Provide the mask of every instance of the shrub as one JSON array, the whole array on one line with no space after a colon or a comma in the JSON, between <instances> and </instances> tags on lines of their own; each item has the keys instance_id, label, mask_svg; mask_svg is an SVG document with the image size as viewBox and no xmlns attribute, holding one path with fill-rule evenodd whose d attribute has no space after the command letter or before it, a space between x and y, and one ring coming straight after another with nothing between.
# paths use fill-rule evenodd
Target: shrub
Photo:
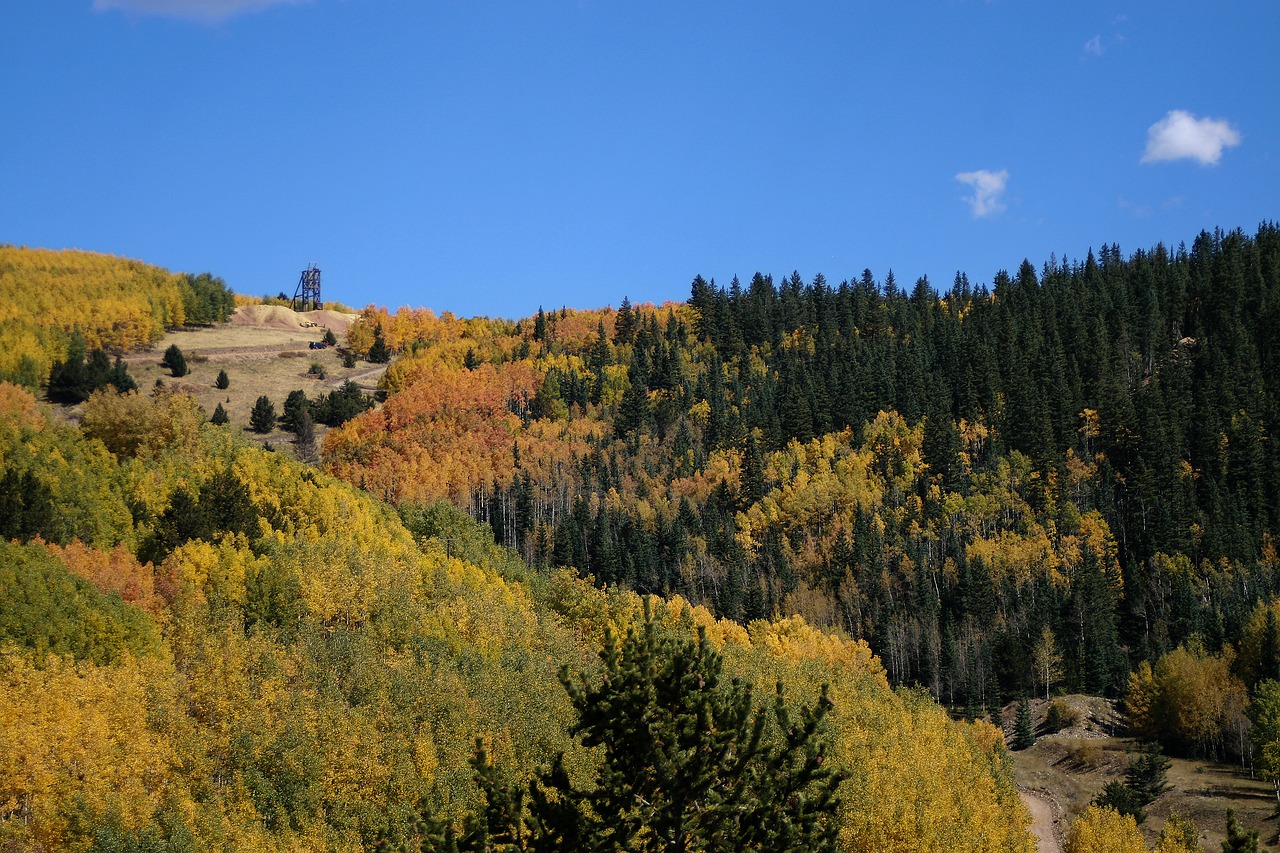
<instances>
[{"instance_id":1,"label":"shrub","mask_svg":"<svg viewBox=\"0 0 1280 853\"><path fill-rule=\"evenodd\" d=\"M1100 745L1094 742L1084 741L1071 747L1069 755L1073 765L1080 769L1089 770L1095 769L1101 765L1103 755L1103 751Z\"/></svg>"},{"instance_id":2,"label":"shrub","mask_svg":"<svg viewBox=\"0 0 1280 853\"><path fill-rule=\"evenodd\" d=\"M1047 734L1054 734L1066 728L1076 725L1080 719L1080 715L1078 711L1070 706L1065 702L1056 699L1049 705L1044 723L1044 729Z\"/></svg>"}]
</instances>

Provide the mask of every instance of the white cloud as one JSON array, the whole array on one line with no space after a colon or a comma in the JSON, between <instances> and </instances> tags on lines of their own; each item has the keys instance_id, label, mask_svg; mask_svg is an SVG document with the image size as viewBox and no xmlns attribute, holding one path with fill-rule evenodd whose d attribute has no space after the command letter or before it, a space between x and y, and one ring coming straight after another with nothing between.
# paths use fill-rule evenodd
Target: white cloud
<instances>
[{"instance_id":1,"label":"white cloud","mask_svg":"<svg viewBox=\"0 0 1280 853\"><path fill-rule=\"evenodd\" d=\"M1224 148L1238 146L1242 138L1239 132L1225 120L1205 118L1197 118L1184 110L1172 110L1162 119L1149 127L1147 145L1140 162L1148 163L1186 159L1195 159L1203 165L1214 165L1219 162Z\"/></svg>"},{"instance_id":2,"label":"white cloud","mask_svg":"<svg viewBox=\"0 0 1280 853\"><path fill-rule=\"evenodd\" d=\"M1096 35L1084 44L1083 50L1086 55L1095 56L1101 56L1104 51L1102 40L1100 35Z\"/></svg>"},{"instance_id":3,"label":"white cloud","mask_svg":"<svg viewBox=\"0 0 1280 853\"><path fill-rule=\"evenodd\" d=\"M974 216L980 218L992 216L1001 212L1006 208L1002 198L1008 179L1007 169L996 172L984 170L956 174L956 180L968 185L974 190L972 196L966 196L964 200L970 204Z\"/></svg>"},{"instance_id":4,"label":"white cloud","mask_svg":"<svg viewBox=\"0 0 1280 853\"><path fill-rule=\"evenodd\" d=\"M219 22L238 14L262 10L270 6L297 3L306 0L93 0L93 8L100 12L116 10L131 14L156 15L207 22Z\"/></svg>"}]
</instances>

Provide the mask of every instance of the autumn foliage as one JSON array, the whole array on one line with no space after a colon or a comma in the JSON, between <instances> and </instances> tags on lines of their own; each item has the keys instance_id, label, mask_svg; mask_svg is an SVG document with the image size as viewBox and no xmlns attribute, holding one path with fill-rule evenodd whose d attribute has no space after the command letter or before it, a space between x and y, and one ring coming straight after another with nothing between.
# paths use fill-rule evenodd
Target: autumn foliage
<instances>
[{"instance_id":1,"label":"autumn foliage","mask_svg":"<svg viewBox=\"0 0 1280 853\"><path fill-rule=\"evenodd\" d=\"M470 761L476 736L495 760L524 780L559 752L576 779L592 772L598 758L571 739L564 725L569 705L556 673L562 663L590 673L608 630L622 634L642 616L635 593L600 589L568 572L536 571L493 542L491 530L444 504L403 503L401 514L367 493L196 420L179 396L123 398L127 405L98 405L84 430L48 421L27 392L0 383L0 467L30 475L56 495L30 544L4 544L10 573L0 579L0 843L63 849L165 846L275 850L370 847L378 838L408 840L423 801L437 814L459 821L479 804ZM830 683L829 762L841 772L838 844L843 850L969 850L979 835L989 850L1031 850L998 731L956 722L920 694L896 694L868 645L819 630L800 617L739 625L675 597L654 607L655 631L686 642L701 628L723 657L726 674L753 684L755 696L770 697L781 680L787 697L814 697ZM137 554L162 539L168 552L148 563ZM12 594L21 589L76 590L47 596Z\"/></svg>"}]
</instances>

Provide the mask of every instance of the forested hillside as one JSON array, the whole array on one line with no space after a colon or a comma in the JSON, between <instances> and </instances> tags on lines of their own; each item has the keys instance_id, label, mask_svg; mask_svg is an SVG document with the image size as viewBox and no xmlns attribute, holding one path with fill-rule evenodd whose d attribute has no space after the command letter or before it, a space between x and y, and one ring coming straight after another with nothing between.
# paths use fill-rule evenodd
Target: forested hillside
<instances>
[{"instance_id":1,"label":"forested hillside","mask_svg":"<svg viewBox=\"0 0 1280 853\"><path fill-rule=\"evenodd\" d=\"M136 261L88 252L32 249L0 245L0 378L35 389L48 379L52 363L65 360L73 347L74 332L79 331L83 348L118 353L157 342L167 328L225 321L234 307L234 299L224 282L209 275L176 274Z\"/></svg>"},{"instance_id":2,"label":"forested hillside","mask_svg":"<svg viewBox=\"0 0 1280 853\"><path fill-rule=\"evenodd\" d=\"M1203 233L1188 246L1122 253L1118 246L995 275L991 289L973 287L962 274L940 296L927 280L906 288L868 272L840 284L761 275L723 287L696 277L687 304L595 311L552 310L516 324L367 309L348 342L363 353L380 340L401 356L387 375L388 403L328 435L325 468L395 503L449 498L540 568L565 565L600 584L688 597L739 623L792 611L870 642L895 683L924 685L938 698L980 711L1017 694L1057 687L1111 695L1123 691L1130 668L1195 638L1210 654L1238 639L1257 602L1277 592L1279 560L1272 539L1280 519L1280 230L1268 223L1255 233Z\"/></svg>"},{"instance_id":3,"label":"forested hillside","mask_svg":"<svg viewBox=\"0 0 1280 853\"><path fill-rule=\"evenodd\" d=\"M417 843L421 814L456 823L481 805L471 763L476 737L507 778L522 780L563 752L562 768L578 780L600 759L569 734L570 698L556 676L560 667L596 680L607 631L620 637L642 617L639 597L616 590L605 593L567 572L532 571L510 552L493 545L490 530L444 503L402 502L398 512L357 489L207 423L188 397L160 392L127 407L102 407L91 435L48 419L28 391L0 382L0 470L25 488L6 492L3 517L22 519L0 545L0 844L7 849L188 850L356 849ZM821 730L829 769L842 774L836 823L840 849L1027 851L1029 840L998 732L989 725L956 723L922 694L896 694L866 644L819 632L797 617L737 625L677 599L654 603L655 631L675 641L690 640L699 625L724 661L725 673L754 686L757 707L767 708L779 682L797 720L827 686L832 708Z\"/></svg>"}]
</instances>

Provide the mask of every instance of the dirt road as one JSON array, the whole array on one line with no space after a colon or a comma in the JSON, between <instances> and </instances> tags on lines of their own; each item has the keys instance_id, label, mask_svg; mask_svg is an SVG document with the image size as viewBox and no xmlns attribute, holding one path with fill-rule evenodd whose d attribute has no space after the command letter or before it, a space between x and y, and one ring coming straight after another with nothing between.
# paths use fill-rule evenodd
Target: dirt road
<instances>
[{"instance_id":1,"label":"dirt road","mask_svg":"<svg viewBox=\"0 0 1280 853\"><path fill-rule=\"evenodd\" d=\"M1047 799L1029 791L1020 791L1020 797L1031 813L1032 817L1031 831L1037 840L1037 848L1040 853L1062 853L1063 849L1057 830L1054 818L1054 809L1052 803Z\"/></svg>"}]
</instances>

